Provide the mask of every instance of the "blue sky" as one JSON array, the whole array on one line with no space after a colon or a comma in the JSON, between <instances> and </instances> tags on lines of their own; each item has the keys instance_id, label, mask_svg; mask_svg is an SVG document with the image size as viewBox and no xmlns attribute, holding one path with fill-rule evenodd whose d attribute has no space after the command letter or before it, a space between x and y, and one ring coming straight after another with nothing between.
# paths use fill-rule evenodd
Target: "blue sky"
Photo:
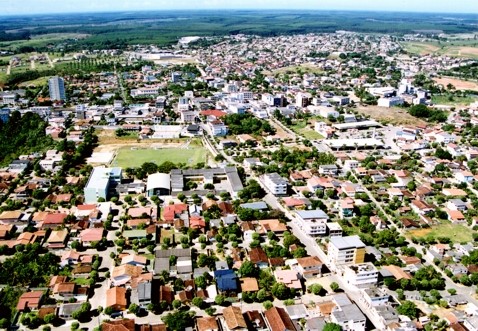
<instances>
[{"instance_id":1,"label":"blue sky","mask_svg":"<svg viewBox=\"0 0 478 331\"><path fill-rule=\"evenodd\" d=\"M0 15L35 14L40 13L79 12L118 11L145 10L199 9L305 9L326 10L330 9L345 10L407 11L418 12L438 12L461 13L478 13L478 0L349 0L173 0L68 0L0 0Z\"/></svg>"}]
</instances>

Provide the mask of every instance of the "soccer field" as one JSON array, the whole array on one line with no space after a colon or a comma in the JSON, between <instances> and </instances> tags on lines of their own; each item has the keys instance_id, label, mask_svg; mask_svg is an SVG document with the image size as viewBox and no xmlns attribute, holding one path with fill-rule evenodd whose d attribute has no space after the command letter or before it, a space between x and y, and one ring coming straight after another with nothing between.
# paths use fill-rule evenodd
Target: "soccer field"
<instances>
[{"instance_id":1,"label":"soccer field","mask_svg":"<svg viewBox=\"0 0 478 331\"><path fill-rule=\"evenodd\" d=\"M113 162L114 166L117 166L125 168L130 167L138 167L147 162L154 162L158 164L166 161L170 161L174 163L185 163L189 165L193 165L202 162L206 162L207 150L201 147L190 147L187 149L175 148L153 149L131 149L131 147L123 147L118 150L116 158Z\"/></svg>"}]
</instances>

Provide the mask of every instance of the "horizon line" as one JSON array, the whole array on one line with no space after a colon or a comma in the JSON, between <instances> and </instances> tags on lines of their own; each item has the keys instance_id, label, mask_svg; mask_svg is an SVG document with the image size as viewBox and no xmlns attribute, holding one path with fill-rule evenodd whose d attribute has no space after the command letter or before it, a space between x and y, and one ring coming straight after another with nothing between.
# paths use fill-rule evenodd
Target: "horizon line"
<instances>
[{"instance_id":1,"label":"horizon line","mask_svg":"<svg viewBox=\"0 0 478 331\"><path fill-rule=\"evenodd\" d=\"M423 14L440 14L463 15L473 15L477 16L478 12L460 12L438 11L421 11L399 10L375 10L369 9L365 10L355 9L339 9L335 8L325 9L316 9L304 7L305 8L296 8L292 9L286 8L212 8L190 9L171 8L163 9L151 9L117 10L104 10L98 11L94 10L78 11L79 12L71 11L46 12L28 13L27 14L21 13L12 13L14 14L4 13L0 14L0 17L23 17L38 16L58 14L63 15L97 14L131 13L174 12L189 12L226 11L254 11L258 12L265 11L278 11L299 12L303 11L322 12L328 12L371 13L400 13Z\"/></svg>"}]
</instances>

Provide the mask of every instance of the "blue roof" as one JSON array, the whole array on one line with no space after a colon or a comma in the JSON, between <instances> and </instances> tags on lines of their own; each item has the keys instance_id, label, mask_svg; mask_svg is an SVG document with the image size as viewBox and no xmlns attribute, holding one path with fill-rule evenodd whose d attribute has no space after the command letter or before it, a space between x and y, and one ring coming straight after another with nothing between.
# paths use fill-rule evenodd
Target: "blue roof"
<instances>
[{"instance_id":1,"label":"blue roof","mask_svg":"<svg viewBox=\"0 0 478 331\"><path fill-rule=\"evenodd\" d=\"M218 286L219 291L223 292L224 291L237 291L238 287L237 276L233 270L227 269L225 270L217 270L214 272L214 276L216 280L217 288Z\"/></svg>"}]
</instances>

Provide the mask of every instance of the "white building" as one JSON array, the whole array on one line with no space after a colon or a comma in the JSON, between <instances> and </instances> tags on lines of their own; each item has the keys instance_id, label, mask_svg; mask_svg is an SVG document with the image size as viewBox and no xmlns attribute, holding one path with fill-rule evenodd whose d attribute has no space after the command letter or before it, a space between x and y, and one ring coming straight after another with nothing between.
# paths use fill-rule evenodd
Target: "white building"
<instances>
[{"instance_id":1,"label":"white building","mask_svg":"<svg viewBox=\"0 0 478 331\"><path fill-rule=\"evenodd\" d=\"M358 264L364 263L365 253L365 244L360 240L359 236L355 235L354 236L340 237L331 237L328 246L328 257L331 263L336 266Z\"/></svg>"},{"instance_id":2,"label":"white building","mask_svg":"<svg viewBox=\"0 0 478 331\"><path fill-rule=\"evenodd\" d=\"M403 104L404 102L404 100L400 97L393 97L389 98L382 98L378 99L377 104L380 107L384 107L388 108L398 106Z\"/></svg>"},{"instance_id":3,"label":"white building","mask_svg":"<svg viewBox=\"0 0 478 331\"><path fill-rule=\"evenodd\" d=\"M269 174L265 174L264 177L264 183L269 190L275 195L283 195L287 194L287 186L288 182L286 180L276 173L273 173Z\"/></svg>"},{"instance_id":4,"label":"white building","mask_svg":"<svg viewBox=\"0 0 478 331\"><path fill-rule=\"evenodd\" d=\"M327 231L327 222L329 218L327 214L323 211L319 209L320 210L300 210L296 212L298 223L299 228L306 234L312 237L314 237L326 235Z\"/></svg>"},{"instance_id":5,"label":"white building","mask_svg":"<svg viewBox=\"0 0 478 331\"><path fill-rule=\"evenodd\" d=\"M344 270L344 274L343 276L346 282L357 287L362 288L369 287L378 283L378 271L376 267L371 263L363 263L361 264L357 264L345 266Z\"/></svg>"}]
</instances>

